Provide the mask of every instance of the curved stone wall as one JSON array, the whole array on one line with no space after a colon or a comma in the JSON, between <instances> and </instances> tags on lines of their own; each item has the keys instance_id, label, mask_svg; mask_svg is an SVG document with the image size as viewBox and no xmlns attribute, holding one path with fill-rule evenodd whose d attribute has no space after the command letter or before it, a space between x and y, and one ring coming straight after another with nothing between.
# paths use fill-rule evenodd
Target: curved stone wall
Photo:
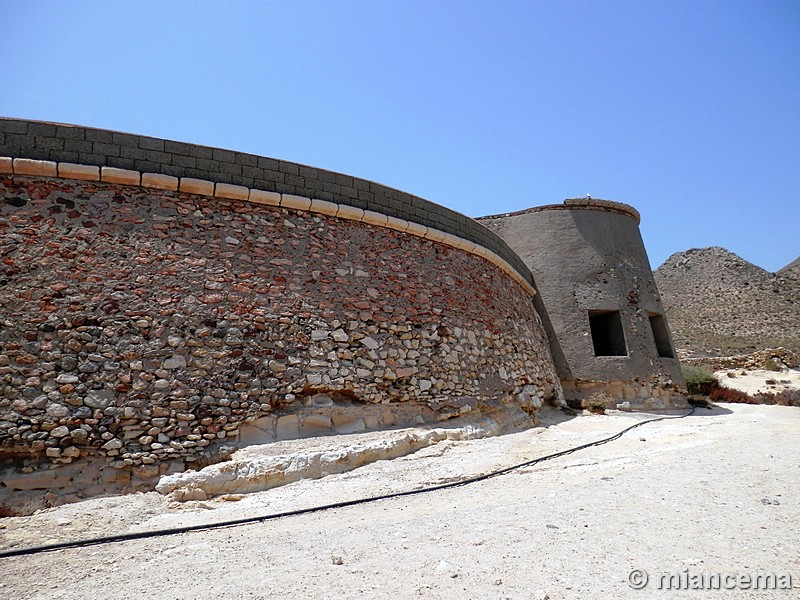
<instances>
[{"instance_id":1,"label":"curved stone wall","mask_svg":"<svg viewBox=\"0 0 800 600\"><path fill-rule=\"evenodd\" d=\"M533 273L544 309L554 359L567 399L577 401L594 398L613 408L618 402L629 401L633 407L660 408L685 405L682 377L663 308L638 227L640 214L627 204L595 199L570 199L559 205L549 205L503 215L485 217L479 220L500 235L521 256Z\"/></svg>"},{"instance_id":2,"label":"curved stone wall","mask_svg":"<svg viewBox=\"0 0 800 600\"><path fill-rule=\"evenodd\" d=\"M469 241L494 253L510 265L530 284L533 278L524 263L501 238L469 217L410 194L369 181L322 169L272 158L187 143L73 125L4 118L0 118L0 157L23 158L85 166L108 167L113 174L117 170L166 176L166 181L198 180L337 203L407 221ZM119 179L125 180L131 177L119 174Z\"/></svg>"},{"instance_id":3,"label":"curved stone wall","mask_svg":"<svg viewBox=\"0 0 800 600\"><path fill-rule=\"evenodd\" d=\"M400 422L440 421L467 414L486 414L508 405L532 412L545 400L559 401L561 392L539 316L533 308L530 285L498 255L439 231L349 205L195 179L88 165L0 158L0 313L0 455L14 463L14 473L35 468L43 458L60 465L78 459L101 460L123 472L149 480L185 462L208 462L244 436L247 442L384 427ZM16 475L2 479L8 489L26 489L41 484Z\"/></svg>"}]
</instances>

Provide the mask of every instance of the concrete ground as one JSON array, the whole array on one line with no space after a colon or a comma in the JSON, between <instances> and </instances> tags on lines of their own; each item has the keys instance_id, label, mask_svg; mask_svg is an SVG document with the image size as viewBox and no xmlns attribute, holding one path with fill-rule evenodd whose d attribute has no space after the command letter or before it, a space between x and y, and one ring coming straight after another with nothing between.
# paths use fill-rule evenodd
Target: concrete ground
<instances>
[{"instance_id":1,"label":"concrete ground","mask_svg":"<svg viewBox=\"0 0 800 600\"><path fill-rule=\"evenodd\" d=\"M800 408L725 404L687 418L644 425L615 441L469 486L239 527L0 559L0 597L21 599L226 598L241 600L267 598L510 598L541 599L594 598L800 598ZM18 548L56 541L253 516L443 482L505 466L610 435L649 416L638 414L587 415L569 419L550 412L550 426L483 439L441 442L399 459L376 462L347 473L298 482L268 491L181 504L155 493L96 499L44 511L33 516L0 519L0 549ZM795 590L746 590L682 591L659 589L660 573L742 575L762 571L792 574ZM650 574L645 589L632 589L628 579L637 568Z\"/></svg>"}]
</instances>

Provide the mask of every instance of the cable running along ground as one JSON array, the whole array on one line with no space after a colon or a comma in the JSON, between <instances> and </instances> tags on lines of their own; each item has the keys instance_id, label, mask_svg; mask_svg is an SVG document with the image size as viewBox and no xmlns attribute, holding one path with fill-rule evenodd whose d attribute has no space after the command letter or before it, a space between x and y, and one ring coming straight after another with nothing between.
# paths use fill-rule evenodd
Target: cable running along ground
<instances>
[{"instance_id":1,"label":"cable running along ground","mask_svg":"<svg viewBox=\"0 0 800 600\"><path fill-rule=\"evenodd\" d=\"M265 515L213 523L115 535L39 546L0 552L0 559L17 556L32 555L46 552L135 540L232 527L336 509L390 499L417 495L471 484L509 473L520 468L527 467L552 459L568 455L581 450L605 444L617 440L626 433L640 426L658 421L685 418L696 412L693 406L690 411L684 414L675 416L663 416L636 423L607 438L581 445L497 470L458 481L400 492L392 493Z\"/></svg>"}]
</instances>

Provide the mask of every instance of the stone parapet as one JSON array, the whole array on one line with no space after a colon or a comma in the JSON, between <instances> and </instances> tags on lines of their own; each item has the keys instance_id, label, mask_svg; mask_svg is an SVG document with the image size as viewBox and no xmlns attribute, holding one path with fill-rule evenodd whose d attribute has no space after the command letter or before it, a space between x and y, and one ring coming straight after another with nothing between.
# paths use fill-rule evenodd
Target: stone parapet
<instances>
[{"instance_id":1,"label":"stone parapet","mask_svg":"<svg viewBox=\"0 0 800 600\"><path fill-rule=\"evenodd\" d=\"M0 156L26 160L30 175L45 174L57 176L57 162L100 167L103 174L111 167L118 183L128 183L119 179L127 172L132 186L135 172L142 176L141 185L170 190L178 180L199 180L335 203L382 214L450 234L486 248L506 262L530 285L533 280L527 267L502 239L469 217L418 197L377 183L297 163L228 150L131 134L65 124L6 118L0 118ZM222 185L223 194L231 194L233 188ZM47 168L47 172L29 170ZM0 161L0 173L4 167Z\"/></svg>"}]
</instances>

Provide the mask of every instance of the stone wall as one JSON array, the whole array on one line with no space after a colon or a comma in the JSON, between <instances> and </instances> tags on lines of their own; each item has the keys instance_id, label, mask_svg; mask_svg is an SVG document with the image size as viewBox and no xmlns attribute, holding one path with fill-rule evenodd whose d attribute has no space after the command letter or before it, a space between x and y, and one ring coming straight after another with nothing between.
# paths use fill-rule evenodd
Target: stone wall
<instances>
[{"instance_id":1,"label":"stone wall","mask_svg":"<svg viewBox=\"0 0 800 600\"><path fill-rule=\"evenodd\" d=\"M764 369L766 364L773 368L779 367L796 368L800 367L800 356L788 349L780 347L761 350L750 353L724 357L711 356L705 357L682 358L680 362L690 365L704 366L714 371L733 369Z\"/></svg>"},{"instance_id":2,"label":"stone wall","mask_svg":"<svg viewBox=\"0 0 800 600\"><path fill-rule=\"evenodd\" d=\"M264 204L198 194L109 183L7 173L0 176L0 437L1 455L25 471L44 460L60 465L80 458L155 476L170 462L210 462L224 445L237 443L243 428L257 426L267 440L323 430L344 431L366 426L357 413L368 415L374 426L389 426L410 406L424 419L442 420L476 411L492 411L508 403L529 410L561 394L541 323L526 286L483 257L425 237L360 221L285 206L311 206L292 195L263 197ZM339 421L325 408L346 408Z\"/></svg>"},{"instance_id":3,"label":"stone wall","mask_svg":"<svg viewBox=\"0 0 800 600\"><path fill-rule=\"evenodd\" d=\"M0 118L0 157L23 158L101 167L161 175L181 179L196 179L339 203L405 220L468 240L492 251L516 269L531 284L531 275L524 263L501 238L465 215L413 195L374 182L297 163L234 151L138 135L72 125L16 119Z\"/></svg>"}]
</instances>

